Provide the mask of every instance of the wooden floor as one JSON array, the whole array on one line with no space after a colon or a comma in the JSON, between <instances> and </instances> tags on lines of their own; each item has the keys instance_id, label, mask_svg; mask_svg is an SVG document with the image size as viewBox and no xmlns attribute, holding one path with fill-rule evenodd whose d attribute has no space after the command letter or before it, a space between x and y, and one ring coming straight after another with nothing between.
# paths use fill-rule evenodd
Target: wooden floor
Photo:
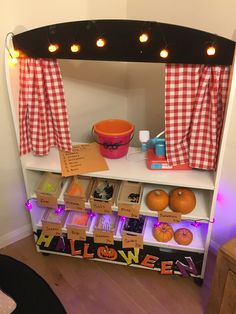
<instances>
[{"instance_id":1,"label":"wooden floor","mask_svg":"<svg viewBox=\"0 0 236 314\"><path fill-rule=\"evenodd\" d=\"M146 313L165 314L169 313L178 314L195 314L204 313L207 305L212 275L215 263L215 256L209 252L204 283L202 287L197 286L191 278L186 278L176 275L177 276L160 275L158 272L154 271L131 267L92 261L52 254L48 256L44 256L40 253L36 252L33 237L28 237L0 250L0 253L12 256L30 266L46 280L64 305L68 314L83 314L85 313L96 314L102 313L107 314L127 314L131 313L140 314Z\"/></svg>"}]
</instances>

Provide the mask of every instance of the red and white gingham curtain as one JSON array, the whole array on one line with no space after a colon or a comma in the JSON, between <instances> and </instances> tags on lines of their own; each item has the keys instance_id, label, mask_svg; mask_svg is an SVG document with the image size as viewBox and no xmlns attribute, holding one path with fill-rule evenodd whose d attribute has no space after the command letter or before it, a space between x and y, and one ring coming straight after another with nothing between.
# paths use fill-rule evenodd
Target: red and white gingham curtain
<instances>
[{"instance_id":1,"label":"red and white gingham curtain","mask_svg":"<svg viewBox=\"0 0 236 314\"><path fill-rule=\"evenodd\" d=\"M193 168L212 170L216 168L217 155L226 102L229 79L230 67L226 66L214 66L183 64L166 64L165 73L165 126L166 152L168 163L172 165L187 163Z\"/></svg>"},{"instance_id":2,"label":"red and white gingham curtain","mask_svg":"<svg viewBox=\"0 0 236 314\"><path fill-rule=\"evenodd\" d=\"M71 151L72 149L67 111L62 80L59 66L57 60L51 59L44 59L22 58L20 61L20 82L19 105L19 117L20 139L20 155L31 152L36 155L45 155L49 153L50 147L55 146L62 150Z\"/></svg>"}]
</instances>

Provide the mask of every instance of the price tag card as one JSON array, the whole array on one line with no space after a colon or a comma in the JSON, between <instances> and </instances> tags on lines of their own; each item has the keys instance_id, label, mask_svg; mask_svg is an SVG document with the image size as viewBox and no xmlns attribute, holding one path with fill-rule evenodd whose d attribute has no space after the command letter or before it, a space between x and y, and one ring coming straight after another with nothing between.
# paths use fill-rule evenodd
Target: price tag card
<instances>
[{"instance_id":1,"label":"price tag card","mask_svg":"<svg viewBox=\"0 0 236 314\"><path fill-rule=\"evenodd\" d=\"M140 206L136 204L127 204L119 203L118 206L118 215L130 218L139 218L139 210Z\"/></svg>"},{"instance_id":2,"label":"price tag card","mask_svg":"<svg viewBox=\"0 0 236 314\"><path fill-rule=\"evenodd\" d=\"M94 243L111 244L113 245L114 243L114 235L113 231L108 231L94 230Z\"/></svg>"},{"instance_id":3,"label":"price tag card","mask_svg":"<svg viewBox=\"0 0 236 314\"><path fill-rule=\"evenodd\" d=\"M83 211L85 208L85 200L81 198L74 198L67 196L64 197L65 208L66 210L70 210L70 209L74 210Z\"/></svg>"},{"instance_id":4,"label":"price tag card","mask_svg":"<svg viewBox=\"0 0 236 314\"><path fill-rule=\"evenodd\" d=\"M103 214L112 214L112 211L111 202L107 201L109 202L99 201L91 200L90 203L92 211L96 213Z\"/></svg>"},{"instance_id":5,"label":"price tag card","mask_svg":"<svg viewBox=\"0 0 236 314\"><path fill-rule=\"evenodd\" d=\"M68 239L83 241L86 241L86 228L73 226L67 226L67 235Z\"/></svg>"},{"instance_id":6,"label":"price tag card","mask_svg":"<svg viewBox=\"0 0 236 314\"><path fill-rule=\"evenodd\" d=\"M137 235L123 234L122 237L122 248L138 248L143 249L143 236L141 235Z\"/></svg>"},{"instance_id":7,"label":"price tag card","mask_svg":"<svg viewBox=\"0 0 236 314\"><path fill-rule=\"evenodd\" d=\"M42 233L46 236L61 236L62 232L62 224L60 223L54 223L46 222L42 222Z\"/></svg>"},{"instance_id":8,"label":"price tag card","mask_svg":"<svg viewBox=\"0 0 236 314\"><path fill-rule=\"evenodd\" d=\"M159 212L158 213L158 218L159 222L172 223L177 223L181 222L181 213L173 212L161 211Z\"/></svg>"},{"instance_id":9,"label":"price tag card","mask_svg":"<svg viewBox=\"0 0 236 314\"><path fill-rule=\"evenodd\" d=\"M37 197L37 202L40 207L44 207L55 208L57 207L57 198L53 196L48 195L38 194Z\"/></svg>"}]
</instances>

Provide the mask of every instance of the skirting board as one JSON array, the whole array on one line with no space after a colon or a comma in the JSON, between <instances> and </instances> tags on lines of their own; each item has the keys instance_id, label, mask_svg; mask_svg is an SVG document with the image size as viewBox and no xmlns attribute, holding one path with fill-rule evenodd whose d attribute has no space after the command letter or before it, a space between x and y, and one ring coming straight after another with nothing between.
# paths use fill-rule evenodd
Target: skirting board
<instances>
[{"instance_id":1,"label":"skirting board","mask_svg":"<svg viewBox=\"0 0 236 314\"><path fill-rule=\"evenodd\" d=\"M31 224L27 224L20 228L6 234L0 237L0 248L6 247L7 246L24 238L30 235L32 235L33 231L32 230L32 226Z\"/></svg>"}]
</instances>

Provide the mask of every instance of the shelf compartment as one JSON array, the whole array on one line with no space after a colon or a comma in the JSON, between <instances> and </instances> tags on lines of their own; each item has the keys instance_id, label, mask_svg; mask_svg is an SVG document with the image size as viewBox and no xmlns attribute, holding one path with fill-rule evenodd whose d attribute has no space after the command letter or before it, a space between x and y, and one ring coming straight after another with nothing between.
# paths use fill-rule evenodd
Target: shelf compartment
<instances>
[{"instance_id":1,"label":"shelf compartment","mask_svg":"<svg viewBox=\"0 0 236 314\"><path fill-rule=\"evenodd\" d=\"M163 243L165 242L160 242L155 239L153 235L153 228L157 221L154 217L147 217L147 221L146 226L144 237L144 243L147 245L156 246L168 249L174 249L190 251L195 252L204 252L208 228L208 224L202 224L198 227L197 228L193 226L192 226L190 222L182 221L181 223L175 224L171 224L172 227L174 231L175 231L180 228L186 228L190 230L193 234L193 240L190 245L186 246L177 244L173 237L169 242Z\"/></svg>"},{"instance_id":2,"label":"shelf compartment","mask_svg":"<svg viewBox=\"0 0 236 314\"><path fill-rule=\"evenodd\" d=\"M89 173L89 176L101 178L139 182L144 182L152 184L168 185L173 186L182 186L201 189L214 190L214 172L210 171L200 170L192 169L194 170L150 170L146 167L145 154L141 152L139 148L130 147L127 156L119 159L106 159L109 169L110 170ZM61 173L61 168L59 154L58 150L56 148L52 148L47 156L39 157L28 154L21 159L24 167L29 170L47 171L50 172Z\"/></svg>"},{"instance_id":3,"label":"shelf compartment","mask_svg":"<svg viewBox=\"0 0 236 314\"><path fill-rule=\"evenodd\" d=\"M205 249L205 246L208 228L208 224L202 224L197 228L191 225L191 223L186 221L182 221L181 223L175 224L171 224L174 230L174 231L180 228L188 228L193 234L193 240L191 244L187 246L177 244L174 239L174 238L170 241L165 243L157 241L154 237L152 232L153 226L157 223L157 219L153 217L146 217L146 224L144 232L144 245L154 246L159 248L179 250L196 252L203 253ZM35 228L34 230L42 228L42 224L41 220L43 216L43 213L47 210L39 207L35 204L31 213L33 215L39 220L34 224ZM124 218L120 217L114 238L115 241L122 241L122 233L124 221ZM93 234L96 223L97 218L99 214L93 214L92 216L90 225L86 232L86 236L93 237ZM67 233L66 224L62 228L62 233Z\"/></svg>"},{"instance_id":4,"label":"shelf compartment","mask_svg":"<svg viewBox=\"0 0 236 314\"><path fill-rule=\"evenodd\" d=\"M67 185L66 191L64 192L63 197L66 209L83 210L84 210L85 206L85 203L88 202L89 197L92 187L93 183L93 179L89 177L74 176L74 177L68 180L70 181Z\"/></svg>"},{"instance_id":5,"label":"shelf compartment","mask_svg":"<svg viewBox=\"0 0 236 314\"><path fill-rule=\"evenodd\" d=\"M193 211L188 214L184 215L182 215L182 220L192 220L194 221L199 220L203 220L200 222L204 223L208 223L209 221L211 206L211 199L213 196L213 191L193 189L192 187L192 190L194 193L196 197L196 206L193 210ZM155 185L145 184L144 187L142 202L141 203L140 214L148 216L157 217L158 217L158 213L157 211L153 211L148 208L145 200L147 195L151 190L160 189L161 189L168 193L174 188L176 188L174 186L170 187L170 186ZM165 210L165 211L169 212L173 212L168 206Z\"/></svg>"},{"instance_id":6,"label":"shelf compartment","mask_svg":"<svg viewBox=\"0 0 236 314\"><path fill-rule=\"evenodd\" d=\"M206 190L192 189L196 196L196 206L192 212L186 215L182 215L181 219L183 220L198 221L202 223L209 223L210 212L211 208L211 200L213 196L213 192L210 190ZM141 215L153 217L158 217L158 212L150 210L147 206L145 200L147 195L149 191L159 188L169 193L174 187L158 185L144 184L143 187L142 197L140 209L139 214ZM58 199L58 205L64 205L64 195L63 197L65 191L68 187L70 180L71 179L67 179L64 185L61 193ZM111 207L112 211L118 212L118 206L114 204ZM90 202L88 200L85 204L85 208L91 208ZM168 206L165 211L169 212L173 212ZM36 197L36 195L32 195L32 199Z\"/></svg>"}]
</instances>

